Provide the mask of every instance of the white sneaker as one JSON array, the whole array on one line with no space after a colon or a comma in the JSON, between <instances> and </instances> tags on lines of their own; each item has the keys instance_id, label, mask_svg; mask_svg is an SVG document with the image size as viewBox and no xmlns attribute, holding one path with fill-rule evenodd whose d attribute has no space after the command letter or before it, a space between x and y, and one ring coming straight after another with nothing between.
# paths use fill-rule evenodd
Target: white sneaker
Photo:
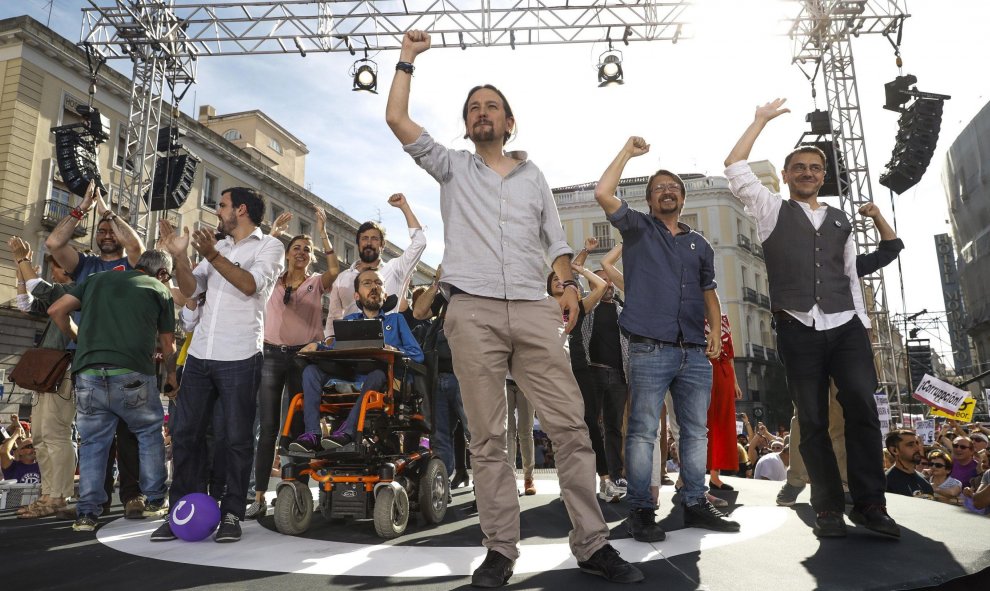
<instances>
[{"instance_id":1,"label":"white sneaker","mask_svg":"<svg viewBox=\"0 0 990 591\"><path fill-rule=\"evenodd\" d=\"M618 478L614 483L615 487L622 493L625 495L627 491L628 484L626 478Z\"/></svg>"},{"instance_id":2,"label":"white sneaker","mask_svg":"<svg viewBox=\"0 0 990 591\"><path fill-rule=\"evenodd\" d=\"M620 499L624 497L626 493L617 488L611 480L603 478L600 483L600 489L598 494L599 498L608 503L617 503Z\"/></svg>"}]
</instances>

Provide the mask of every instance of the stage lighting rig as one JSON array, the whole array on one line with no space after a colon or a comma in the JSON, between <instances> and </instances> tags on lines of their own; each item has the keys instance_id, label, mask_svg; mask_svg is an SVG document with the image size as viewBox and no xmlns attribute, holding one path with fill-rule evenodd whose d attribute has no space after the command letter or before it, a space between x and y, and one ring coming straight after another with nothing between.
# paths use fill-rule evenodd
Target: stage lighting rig
<instances>
[{"instance_id":1,"label":"stage lighting rig","mask_svg":"<svg viewBox=\"0 0 990 591\"><path fill-rule=\"evenodd\" d=\"M353 91L363 91L377 94L377 64L366 57L356 61L352 67L350 73L353 77Z\"/></svg>"},{"instance_id":2,"label":"stage lighting rig","mask_svg":"<svg viewBox=\"0 0 990 591\"><path fill-rule=\"evenodd\" d=\"M604 87L620 85L624 84L623 78L622 59L622 55L620 51L611 49L601 55L598 67L598 79L600 88Z\"/></svg>"}]
</instances>

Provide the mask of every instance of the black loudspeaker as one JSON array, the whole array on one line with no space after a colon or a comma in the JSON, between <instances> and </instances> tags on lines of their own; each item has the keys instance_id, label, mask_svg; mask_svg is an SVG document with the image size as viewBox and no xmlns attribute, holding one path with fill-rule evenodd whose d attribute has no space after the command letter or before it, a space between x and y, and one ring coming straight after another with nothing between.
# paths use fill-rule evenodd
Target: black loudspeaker
<instances>
[{"instance_id":1,"label":"black loudspeaker","mask_svg":"<svg viewBox=\"0 0 990 591\"><path fill-rule=\"evenodd\" d=\"M918 183L926 171L934 152L939 135L944 103L943 99L918 98L901 116L898 122L899 129L896 137L891 159L879 179L880 184L887 187L896 193L901 194Z\"/></svg>"},{"instance_id":2,"label":"black loudspeaker","mask_svg":"<svg viewBox=\"0 0 990 591\"><path fill-rule=\"evenodd\" d=\"M80 126L64 126L51 129L55 134L55 144L56 160L60 175L63 181L72 193L84 197L90 181L95 180L98 187L103 195L107 195L107 190L101 180L97 161L96 144L91 135L82 130Z\"/></svg>"},{"instance_id":3,"label":"black loudspeaker","mask_svg":"<svg viewBox=\"0 0 990 591\"><path fill-rule=\"evenodd\" d=\"M191 153L171 155L157 159L151 191L150 211L160 211L170 209L177 209L183 205L193 185L195 175L200 159ZM147 202L147 193L144 198Z\"/></svg>"},{"instance_id":4,"label":"black loudspeaker","mask_svg":"<svg viewBox=\"0 0 990 591\"><path fill-rule=\"evenodd\" d=\"M823 184L818 194L821 196L840 196L838 178L835 171L837 165L843 180L847 186L849 182L848 174L842 153L836 151L833 142L829 141L818 141L816 142L803 142L801 146L813 146L818 148L825 153L827 162L826 167L826 171Z\"/></svg>"}]
</instances>

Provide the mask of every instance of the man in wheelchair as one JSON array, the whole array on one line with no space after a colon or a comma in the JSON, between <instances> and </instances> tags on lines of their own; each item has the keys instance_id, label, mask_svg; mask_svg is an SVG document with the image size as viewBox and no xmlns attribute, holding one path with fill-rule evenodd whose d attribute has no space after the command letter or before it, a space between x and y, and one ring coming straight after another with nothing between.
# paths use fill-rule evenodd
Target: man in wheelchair
<instances>
[{"instance_id":1,"label":"man in wheelchair","mask_svg":"<svg viewBox=\"0 0 990 591\"><path fill-rule=\"evenodd\" d=\"M352 380L360 390L361 394L345 420L329 437L321 438L320 409L323 387L332 379L341 377L333 376L316 364L310 364L303 370L302 379L304 398L303 409L305 431L289 445L289 450L299 452L314 452L320 449L334 449L348 444L353 441L362 403L367 391L385 392L388 386L386 373L380 369L375 369L366 374L355 375ZM345 321L382 318L385 345L398 349L405 356L418 363L423 363L424 354L402 315L398 313L384 313L382 309L386 296L384 292L382 279L376 270L370 269L359 273L354 282L354 298L361 311L344 317ZM335 348L331 337L327 343L320 342L308 344L301 352L328 350ZM396 379L401 380L406 377L397 373Z\"/></svg>"}]
</instances>

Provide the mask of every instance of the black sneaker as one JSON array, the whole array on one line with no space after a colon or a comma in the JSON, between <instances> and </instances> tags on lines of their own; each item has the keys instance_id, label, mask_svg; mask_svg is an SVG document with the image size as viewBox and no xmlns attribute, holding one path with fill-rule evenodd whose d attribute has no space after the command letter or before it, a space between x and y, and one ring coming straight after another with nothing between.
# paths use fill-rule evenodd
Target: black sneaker
<instances>
[{"instance_id":1,"label":"black sneaker","mask_svg":"<svg viewBox=\"0 0 990 591\"><path fill-rule=\"evenodd\" d=\"M855 524L863 526L872 531L894 538L900 538L900 528L896 523L887 513L885 506L881 505L864 505L854 507L849 514L850 520Z\"/></svg>"},{"instance_id":2,"label":"black sneaker","mask_svg":"<svg viewBox=\"0 0 990 591\"><path fill-rule=\"evenodd\" d=\"M316 452L320 447L320 438L315 434L307 432L302 434L288 446L289 451L298 452Z\"/></svg>"},{"instance_id":3,"label":"black sneaker","mask_svg":"<svg viewBox=\"0 0 990 591\"><path fill-rule=\"evenodd\" d=\"M813 527L813 532L818 538L831 537L845 537L847 534L847 528L843 518L843 513L836 511L822 511L817 514L816 521Z\"/></svg>"},{"instance_id":4,"label":"black sneaker","mask_svg":"<svg viewBox=\"0 0 990 591\"><path fill-rule=\"evenodd\" d=\"M98 516L91 513L86 513L78 516L72 527L73 531L77 531L90 532L96 529L98 522Z\"/></svg>"},{"instance_id":5,"label":"black sneaker","mask_svg":"<svg viewBox=\"0 0 990 591\"><path fill-rule=\"evenodd\" d=\"M472 575L471 585L475 587L492 588L500 587L506 585L513 572L514 563L515 561L494 550L489 550L483 563L476 569Z\"/></svg>"},{"instance_id":6,"label":"black sneaker","mask_svg":"<svg viewBox=\"0 0 990 591\"><path fill-rule=\"evenodd\" d=\"M645 579L644 574L636 567L621 558L618 552L610 544L606 544L585 561L578 561L579 568L583 572L600 576L611 582L622 583L636 583Z\"/></svg>"},{"instance_id":7,"label":"black sneaker","mask_svg":"<svg viewBox=\"0 0 990 591\"><path fill-rule=\"evenodd\" d=\"M214 540L219 543L225 543L236 542L241 539L241 528L238 517L231 513L225 513L219 526Z\"/></svg>"},{"instance_id":8,"label":"black sneaker","mask_svg":"<svg viewBox=\"0 0 990 591\"><path fill-rule=\"evenodd\" d=\"M631 509L625 523L628 531L636 541L651 543L665 540L666 534L659 524L656 523L654 509L648 508Z\"/></svg>"},{"instance_id":9,"label":"black sneaker","mask_svg":"<svg viewBox=\"0 0 990 591\"><path fill-rule=\"evenodd\" d=\"M731 533L740 531L740 524L730 520L706 499L702 499L698 504L688 506L682 503L684 514L684 522L686 527L697 527L722 532L727 532Z\"/></svg>"},{"instance_id":10,"label":"black sneaker","mask_svg":"<svg viewBox=\"0 0 990 591\"><path fill-rule=\"evenodd\" d=\"M154 531L151 536L150 541L155 542L161 542L172 541L178 538L172 531L167 517L163 524Z\"/></svg>"}]
</instances>

